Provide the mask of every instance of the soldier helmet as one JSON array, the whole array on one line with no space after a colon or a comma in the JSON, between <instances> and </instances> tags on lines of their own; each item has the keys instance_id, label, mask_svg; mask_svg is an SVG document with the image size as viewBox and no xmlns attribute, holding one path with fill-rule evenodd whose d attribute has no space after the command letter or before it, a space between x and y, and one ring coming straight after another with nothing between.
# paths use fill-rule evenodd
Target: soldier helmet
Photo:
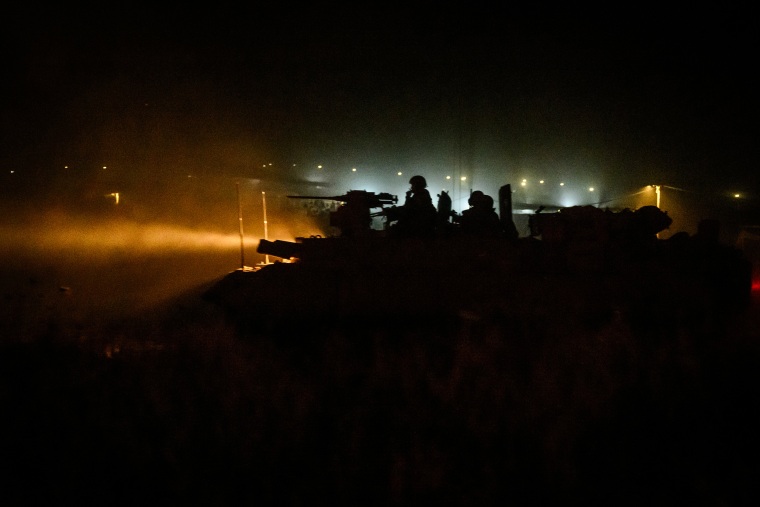
<instances>
[{"instance_id":1,"label":"soldier helmet","mask_svg":"<svg viewBox=\"0 0 760 507\"><path fill-rule=\"evenodd\" d=\"M419 175L415 175L417 176L414 176L409 180L409 184L414 186L418 186L422 188L426 188L428 186L424 177Z\"/></svg>"},{"instance_id":2,"label":"soldier helmet","mask_svg":"<svg viewBox=\"0 0 760 507\"><path fill-rule=\"evenodd\" d=\"M469 198L468 199L468 204L471 206L475 206L478 202L482 200L484 196L483 192L479 190L476 190L471 193Z\"/></svg>"}]
</instances>

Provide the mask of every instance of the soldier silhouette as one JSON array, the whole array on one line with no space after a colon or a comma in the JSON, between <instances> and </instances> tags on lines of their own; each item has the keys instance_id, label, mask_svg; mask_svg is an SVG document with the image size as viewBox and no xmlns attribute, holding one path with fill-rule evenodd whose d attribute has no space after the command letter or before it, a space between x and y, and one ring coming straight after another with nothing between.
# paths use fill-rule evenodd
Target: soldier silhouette
<instances>
[{"instance_id":1,"label":"soldier silhouette","mask_svg":"<svg viewBox=\"0 0 760 507\"><path fill-rule=\"evenodd\" d=\"M499 217L494 208L494 201L492 197L483 193L482 191L477 190L472 192L468 201L470 208L463 211L458 220L461 230L464 234L478 236L497 236L501 234L502 230L502 226Z\"/></svg>"},{"instance_id":2,"label":"soldier silhouette","mask_svg":"<svg viewBox=\"0 0 760 507\"><path fill-rule=\"evenodd\" d=\"M397 218L397 223L390 229L394 235L402 237L428 237L434 235L437 218L437 211L427 187L426 179L422 176L416 175L409 180L410 188L406 193L406 198L403 205L395 209L393 218Z\"/></svg>"}]
</instances>

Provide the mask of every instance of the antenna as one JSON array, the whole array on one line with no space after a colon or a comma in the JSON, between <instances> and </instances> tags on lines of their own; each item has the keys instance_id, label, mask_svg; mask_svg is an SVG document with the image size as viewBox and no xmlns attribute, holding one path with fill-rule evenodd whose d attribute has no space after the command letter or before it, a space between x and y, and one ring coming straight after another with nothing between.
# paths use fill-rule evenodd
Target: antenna
<instances>
[{"instance_id":1,"label":"antenna","mask_svg":"<svg viewBox=\"0 0 760 507\"><path fill-rule=\"evenodd\" d=\"M266 198L265 193L266 192L262 191L263 216L264 234L264 239L268 241L268 226L266 208ZM265 257L265 264L270 264L268 253Z\"/></svg>"},{"instance_id":2,"label":"antenna","mask_svg":"<svg viewBox=\"0 0 760 507\"><path fill-rule=\"evenodd\" d=\"M240 196L240 186L239 182L236 182L237 197L238 203L239 225L240 245L240 249L241 269L245 271L244 248L243 220L242 212L242 208Z\"/></svg>"}]
</instances>

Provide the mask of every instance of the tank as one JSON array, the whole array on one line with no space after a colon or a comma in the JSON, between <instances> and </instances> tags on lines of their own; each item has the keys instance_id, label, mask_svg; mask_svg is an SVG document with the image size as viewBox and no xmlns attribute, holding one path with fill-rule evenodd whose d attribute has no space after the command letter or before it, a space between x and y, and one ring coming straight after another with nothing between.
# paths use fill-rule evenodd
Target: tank
<instances>
[{"instance_id":1,"label":"tank","mask_svg":"<svg viewBox=\"0 0 760 507\"><path fill-rule=\"evenodd\" d=\"M518 238L511 217L509 184L499 191L501 232L488 236L473 236L461 230L446 192L439 194L434 232L423 237L399 237L393 233L394 222L399 219L398 199L393 195L358 191L323 198L341 202L329 221L339 233L326 237L299 237L291 241L260 241L256 252L279 259L270 264L235 270L214 284L203 297L222 307L235 321L250 326L271 326L279 323L361 321L392 322L403 320L511 318L526 314L554 316L568 314L599 325L614 318L645 319L673 319L741 308L748 302L751 284L751 268L738 249L719 244L707 226L694 236L677 234L663 241L657 235L672 224L667 213L653 206L615 212L588 206L565 208L556 213L537 212L530 217L530 236ZM372 218L383 217L383 228L372 229ZM316 196L288 196L312 199Z\"/></svg>"}]
</instances>

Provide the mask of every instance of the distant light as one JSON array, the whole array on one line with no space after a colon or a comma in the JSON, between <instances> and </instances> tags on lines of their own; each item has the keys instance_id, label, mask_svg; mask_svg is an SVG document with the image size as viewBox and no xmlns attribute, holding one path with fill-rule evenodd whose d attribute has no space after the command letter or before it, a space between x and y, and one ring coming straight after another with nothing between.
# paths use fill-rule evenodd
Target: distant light
<instances>
[{"instance_id":1,"label":"distant light","mask_svg":"<svg viewBox=\"0 0 760 507\"><path fill-rule=\"evenodd\" d=\"M358 170L355 168L356 167L352 168L352 172L356 172Z\"/></svg>"},{"instance_id":2,"label":"distant light","mask_svg":"<svg viewBox=\"0 0 760 507\"><path fill-rule=\"evenodd\" d=\"M560 186L564 186L566 184L564 182L560 182Z\"/></svg>"},{"instance_id":3,"label":"distant light","mask_svg":"<svg viewBox=\"0 0 760 507\"><path fill-rule=\"evenodd\" d=\"M14 170L10 170L10 174L14 174L16 172Z\"/></svg>"},{"instance_id":4,"label":"distant light","mask_svg":"<svg viewBox=\"0 0 760 507\"><path fill-rule=\"evenodd\" d=\"M544 184L544 180L540 180L539 182L540 184Z\"/></svg>"},{"instance_id":5,"label":"distant light","mask_svg":"<svg viewBox=\"0 0 760 507\"><path fill-rule=\"evenodd\" d=\"M317 167L318 169L322 169L322 165L318 165Z\"/></svg>"},{"instance_id":6,"label":"distant light","mask_svg":"<svg viewBox=\"0 0 760 507\"><path fill-rule=\"evenodd\" d=\"M589 187L589 192L594 192L594 187Z\"/></svg>"},{"instance_id":7,"label":"distant light","mask_svg":"<svg viewBox=\"0 0 760 507\"><path fill-rule=\"evenodd\" d=\"M108 168L105 166L103 166L102 169L105 170Z\"/></svg>"},{"instance_id":8,"label":"distant light","mask_svg":"<svg viewBox=\"0 0 760 507\"><path fill-rule=\"evenodd\" d=\"M403 175L402 174L402 172L400 171L396 174L399 176Z\"/></svg>"},{"instance_id":9,"label":"distant light","mask_svg":"<svg viewBox=\"0 0 760 507\"><path fill-rule=\"evenodd\" d=\"M450 180L451 178L450 174L449 176L448 174L446 177L447 180Z\"/></svg>"},{"instance_id":10,"label":"distant light","mask_svg":"<svg viewBox=\"0 0 760 507\"><path fill-rule=\"evenodd\" d=\"M261 166L265 168L267 165L268 164L264 164Z\"/></svg>"},{"instance_id":11,"label":"distant light","mask_svg":"<svg viewBox=\"0 0 760 507\"><path fill-rule=\"evenodd\" d=\"M526 186L527 183L526 180L522 180L521 182L521 186L524 186L522 187Z\"/></svg>"},{"instance_id":12,"label":"distant light","mask_svg":"<svg viewBox=\"0 0 760 507\"><path fill-rule=\"evenodd\" d=\"M64 168L67 169L70 167L67 165L65 165Z\"/></svg>"},{"instance_id":13,"label":"distant light","mask_svg":"<svg viewBox=\"0 0 760 507\"><path fill-rule=\"evenodd\" d=\"M272 166L273 164L271 162L267 165Z\"/></svg>"},{"instance_id":14,"label":"distant light","mask_svg":"<svg viewBox=\"0 0 760 507\"><path fill-rule=\"evenodd\" d=\"M465 176L463 176L459 179L462 181L466 181L467 177Z\"/></svg>"},{"instance_id":15,"label":"distant light","mask_svg":"<svg viewBox=\"0 0 760 507\"><path fill-rule=\"evenodd\" d=\"M734 198L740 198L741 196L741 194L737 193L735 195L734 193Z\"/></svg>"},{"instance_id":16,"label":"distant light","mask_svg":"<svg viewBox=\"0 0 760 507\"><path fill-rule=\"evenodd\" d=\"M192 178L193 177L190 173L189 175L188 173L187 178Z\"/></svg>"},{"instance_id":17,"label":"distant light","mask_svg":"<svg viewBox=\"0 0 760 507\"><path fill-rule=\"evenodd\" d=\"M295 162L294 164L292 164L293 167L297 167L296 166Z\"/></svg>"}]
</instances>

